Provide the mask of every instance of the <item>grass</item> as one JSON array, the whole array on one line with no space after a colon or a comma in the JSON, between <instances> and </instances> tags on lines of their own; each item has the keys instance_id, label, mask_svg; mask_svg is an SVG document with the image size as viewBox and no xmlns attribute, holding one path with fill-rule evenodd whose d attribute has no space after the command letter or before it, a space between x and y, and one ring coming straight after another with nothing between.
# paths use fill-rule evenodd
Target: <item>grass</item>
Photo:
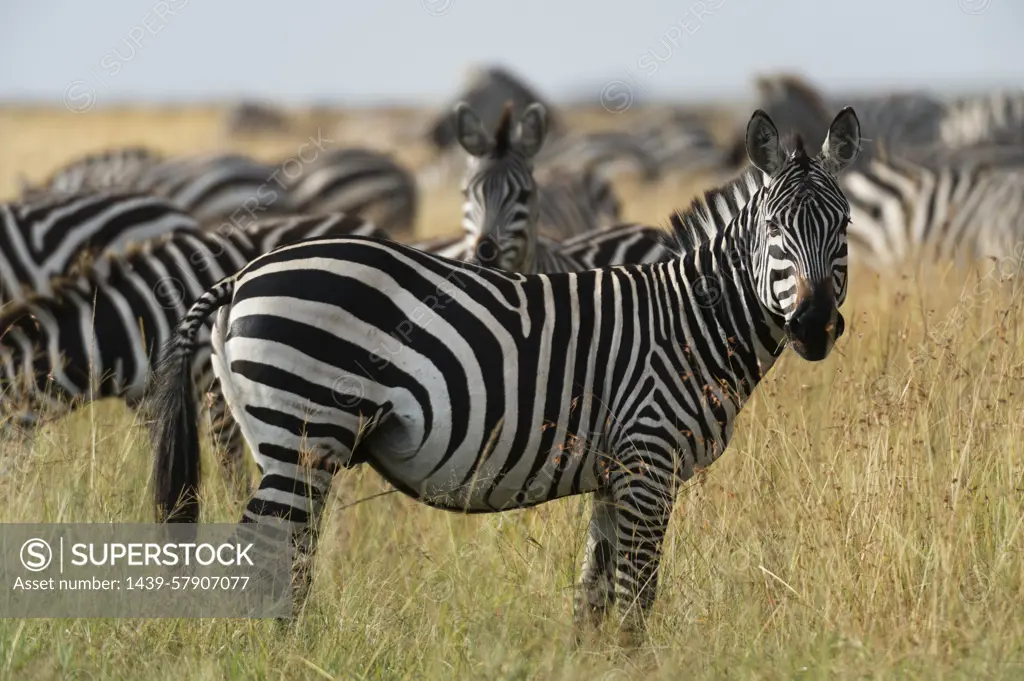
<instances>
[{"instance_id":1,"label":"grass","mask_svg":"<svg viewBox=\"0 0 1024 681\"><path fill-rule=\"evenodd\" d=\"M0 674L3 678L148 679L552 679L612 681L651 679L1024 678L1024 543L1024 333L1020 321L1022 294L987 280L934 269L882 279L855 268L844 313L848 330L829 360L812 365L787 352L740 416L734 440L722 460L689 483L676 504L647 642L638 652L619 649L609 631L577 649L570 647L572 586L580 561L587 515L587 500L574 498L507 515L465 517L429 509L396 494L342 508L385 488L372 471L344 472L335 485L309 607L292 630L268 622L227 620L0 620ZM117 403L91 405L46 427L28 444L3 443L4 462L16 462L0 483L0 522L148 521L149 450L144 425ZM193 150L211 142L212 116L145 112L98 112L94 115L0 113L4 157L0 179L8 189L14 170L42 176L48 166L32 164L37 150L54 164L76 145L83 149L119 142L176 140L175 150ZM681 183L647 190L623 188L628 218L658 221L693 192ZM207 465L203 521L238 519L241 503ZM434 233L456 223L458 204L429 197L421 232Z\"/></svg>"}]
</instances>

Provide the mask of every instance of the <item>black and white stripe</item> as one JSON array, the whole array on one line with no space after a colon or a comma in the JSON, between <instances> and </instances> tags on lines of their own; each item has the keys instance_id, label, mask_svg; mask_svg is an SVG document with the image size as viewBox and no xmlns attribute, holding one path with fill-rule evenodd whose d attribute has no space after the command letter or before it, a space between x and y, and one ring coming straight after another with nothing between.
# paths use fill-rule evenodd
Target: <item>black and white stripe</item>
<instances>
[{"instance_id":1,"label":"black and white stripe","mask_svg":"<svg viewBox=\"0 0 1024 681\"><path fill-rule=\"evenodd\" d=\"M841 182L853 209L853 221L849 233L854 258L878 271L888 271L909 259L972 261L989 258L997 260L1005 273L1019 268L1024 259L1024 162L1017 152L1017 164L1009 165L997 156L990 161L987 154L951 155L925 163L897 157L875 157L865 167L850 170Z\"/></svg>"},{"instance_id":2,"label":"black and white stripe","mask_svg":"<svg viewBox=\"0 0 1024 681\"><path fill-rule=\"evenodd\" d=\"M949 147L959 148L977 145L999 144L1004 145L1024 145L1024 91L997 91L984 96L963 98L952 103L940 125L940 137L943 144Z\"/></svg>"},{"instance_id":3,"label":"black and white stripe","mask_svg":"<svg viewBox=\"0 0 1024 681\"><path fill-rule=\"evenodd\" d=\"M578 241L598 237L607 244L612 240L628 238L632 241L630 252L642 257L629 263L638 264L662 260L668 256L658 232L642 227L616 229L613 234L602 234L603 229L617 221L619 204L609 183L595 175L584 175L575 179L570 173L547 175L552 184L540 185L534 175L531 160L543 144L546 135L545 112L540 104L528 106L519 122L515 123L509 106L493 135L467 105L459 105L456 118L458 140L471 158L463 183L463 225L467 244L461 259L509 271L525 273L581 271L587 267L565 254L559 240L548 235L571 234ZM589 266L607 266L626 261L591 261ZM648 252L642 253L635 242L647 237ZM613 253L614 249L604 248L591 253Z\"/></svg>"},{"instance_id":4,"label":"black and white stripe","mask_svg":"<svg viewBox=\"0 0 1024 681\"><path fill-rule=\"evenodd\" d=\"M33 295L0 313L0 358L4 388L0 403L9 426L29 427L38 424L43 410L47 416L59 415L86 402L107 397L120 397L133 407L140 403L156 353L195 300L206 290L259 255L303 239L348 235L385 236L370 223L343 214L264 220L244 230L232 229L219 233L186 228L143 243L125 253L100 257L83 274L57 281L47 295ZM226 465L234 473L242 460L241 442L221 399L212 401L211 420ZM213 377L209 364L208 331L202 331L192 369L199 390L211 389Z\"/></svg>"},{"instance_id":5,"label":"black and white stripe","mask_svg":"<svg viewBox=\"0 0 1024 681\"><path fill-rule=\"evenodd\" d=\"M300 602L307 588L320 518L335 472L367 462L395 487L426 504L457 512L497 512L591 491L596 494L577 614L599 614L616 602L633 625L654 601L662 543L678 486L724 452L741 407L788 342L804 359L822 360L844 330L839 308L847 293L845 232L850 210L834 176L857 156L860 127L849 108L834 119L820 157L811 158L800 143L792 153L782 151L777 130L763 112L755 112L747 131L751 158L769 179L734 216L713 191L676 222L682 253L668 262L557 275L520 275L453 262L393 242L354 238L313 241L275 250L204 294L186 317L160 363L154 434L156 497L161 518L193 523L198 516L199 451L194 433L189 366L202 318L217 312L213 333L214 364L223 392L262 471L262 482L243 514L244 522L286 522L298 550L296 591Z\"/></svg>"},{"instance_id":6,"label":"black and white stripe","mask_svg":"<svg viewBox=\"0 0 1024 681\"><path fill-rule=\"evenodd\" d=\"M178 230L196 230L199 224L192 217L166 200L155 196L107 191L49 195L26 201L0 204L0 303L20 300L31 294L47 294L51 292L51 279L71 273L75 267L84 264L101 254L124 252L130 245Z\"/></svg>"},{"instance_id":7,"label":"black and white stripe","mask_svg":"<svg viewBox=\"0 0 1024 681\"><path fill-rule=\"evenodd\" d=\"M72 193L90 190L131 187L146 170L157 165L165 160L163 155L156 151L145 147L132 146L107 150L89 154L75 159L55 171L37 186L33 185L24 178L20 179L22 200L34 200L53 193Z\"/></svg>"},{"instance_id":8,"label":"black and white stripe","mask_svg":"<svg viewBox=\"0 0 1024 681\"><path fill-rule=\"evenodd\" d=\"M304 164L294 178L288 176L287 187L290 203L296 213L310 214L329 212L342 212L370 220L379 228L389 233L414 229L418 207L418 191L415 176L389 155L375 150L362 148L348 148L319 153L310 163Z\"/></svg>"},{"instance_id":9,"label":"black and white stripe","mask_svg":"<svg viewBox=\"0 0 1024 681\"><path fill-rule=\"evenodd\" d=\"M214 154L169 158L164 158L146 150L131 148L95 154L80 159L57 171L39 187L26 187L23 191L24 196L33 197L54 193L106 190L118 190L153 194L165 198L203 223L240 216L239 211L248 212L251 221L257 213L280 214L291 212L281 168L259 162L238 154Z\"/></svg>"}]
</instances>

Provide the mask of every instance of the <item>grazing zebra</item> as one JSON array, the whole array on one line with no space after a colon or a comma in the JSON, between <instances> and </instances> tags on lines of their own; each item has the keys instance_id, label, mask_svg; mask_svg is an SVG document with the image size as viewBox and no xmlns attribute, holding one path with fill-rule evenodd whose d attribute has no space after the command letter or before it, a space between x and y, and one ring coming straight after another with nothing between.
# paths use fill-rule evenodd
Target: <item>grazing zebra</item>
<instances>
[{"instance_id":1,"label":"grazing zebra","mask_svg":"<svg viewBox=\"0 0 1024 681\"><path fill-rule=\"evenodd\" d=\"M232 229L220 233L184 229L147 241L124 253L106 255L81 274L55 281L48 295L34 295L0 312L0 361L5 389L0 396L0 408L8 418L5 426L26 428L39 424L42 409L49 415L59 415L89 400L120 396L132 407L139 405L155 355L184 314L203 291L260 255L280 246L304 239L354 234L383 237L370 223L343 214L259 221L246 230ZM221 400L214 400L211 416L226 468L235 476L243 459L242 444ZM205 329L193 366L199 389L211 388L213 377L209 364L208 333Z\"/></svg>"},{"instance_id":2,"label":"grazing zebra","mask_svg":"<svg viewBox=\"0 0 1024 681\"><path fill-rule=\"evenodd\" d=\"M986 96L964 98L952 103L940 124L940 139L946 146L958 148L985 144L1024 145L1024 92L1015 92L993 92Z\"/></svg>"},{"instance_id":3,"label":"grazing zebra","mask_svg":"<svg viewBox=\"0 0 1024 681\"><path fill-rule=\"evenodd\" d=\"M190 308L161 357L154 406L155 487L158 516L171 522L195 522L198 517L199 448L195 433L189 366L203 320L214 313L214 369L230 407L262 471L260 486L243 513L243 523L285 522L297 550L294 589L299 605L307 592L320 519L334 474L366 462L399 490L431 506L457 512L486 513L533 506L562 496L596 493L576 621L599 615L616 602L630 627L640 625L655 596L662 543L678 486L723 453L742 405L788 343L810 362L825 359L845 327L839 309L847 294L846 231L850 209L834 177L856 157L860 139L855 112L844 108L833 121L819 156L811 158L798 140L792 153L782 150L777 129L761 110L752 115L747 134L751 161L767 178L737 214L712 191L676 221L679 255L666 262L565 274L524 275L468 266L387 241L350 238L313 241L277 249L211 288Z\"/></svg>"},{"instance_id":4,"label":"grazing zebra","mask_svg":"<svg viewBox=\"0 0 1024 681\"><path fill-rule=\"evenodd\" d=\"M131 146L92 153L75 159L51 174L37 187L23 177L19 177L21 199L27 201L38 199L50 194L79 192L86 190L106 189L129 186L139 178L143 172L165 160L163 155L151 149L137 146Z\"/></svg>"},{"instance_id":5,"label":"grazing zebra","mask_svg":"<svg viewBox=\"0 0 1024 681\"><path fill-rule=\"evenodd\" d=\"M1000 165L999 161L988 163L985 156L961 158L956 162L923 163L905 158L878 155L862 168L852 169L845 174L841 183L852 207L853 221L848 232L853 256L876 270L885 271L910 258L963 260L1014 258L1017 263L1024 262L1024 165L1019 157L1016 167Z\"/></svg>"},{"instance_id":6,"label":"grazing zebra","mask_svg":"<svg viewBox=\"0 0 1024 681\"><path fill-rule=\"evenodd\" d=\"M539 233L547 224L549 232L577 234L576 243L599 238L606 248L589 250L591 255L616 253L608 245L611 241L628 239L632 242L629 252L637 256L633 264L659 261L669 256L659 229L636 225L617 228L608 235L598 228L618 219L618 203L609 184L595 176L586 176L575 182L563 180L545 193L534 177L531 160L543 144L546 131L545 109L539 104L529 105L518 123L514 125L510 106L506 108L495 132L491 134L469 106L460 103L456 112L457 138L471 158L463 184L464 206L463 226L466 236L466 250L461 259L514 272L526 273L579 271L591 267L624 264L624 261L589 261L587 266L567 256L560 242ZM577 221L574 226L551 226L559 220ZM637 240L646 240L647 250L638 247Z\"/></svg>"},{"instance_id":7,"label":"grazing zebra","mask_svg":"<svg viewBox=\"0 0 1024 681\"><path fill-rule=\"evenodd\" d=\"M192 217L162 198L150 195L106 191L100 192L49 195L25 201L0 204L0 304L21 300L31 294L50 294L51 279L68 274L100 253L122 253L130 244L179 230L194 230L200 227Z\"/></svg>"},{"instance_id":8,"label":"grazing zebra","mask_svg":"<svg viewBox=\"0 0 1024 681\"><path fill-rule=\"evenodd\" d=\"M129 148L87 156L57 170L39 187L23 186L23 197L31 198L53 193L105 190L119 190L153 194L165 198L203 223L231 217L240 210L281 213L291 212L287 197L282 190L281 169L235 154L215 154L167 159L145 149Z\"/></svg>"},{"instance_id":9,"label":"grazing zebra","mask_svg":"<svg viewBox=\"0 0 1024 681\"><path fill-rule=\"evenodd\" d=\"M349 148L321 153L311 163L303 165L299 175L286 181L290 204L296 213L311 214L329 212L341 212L365 218L388 233L412 229L415 225L418 197L415 177L389 155L369 149Z\"/></svg>"}]
</instances>

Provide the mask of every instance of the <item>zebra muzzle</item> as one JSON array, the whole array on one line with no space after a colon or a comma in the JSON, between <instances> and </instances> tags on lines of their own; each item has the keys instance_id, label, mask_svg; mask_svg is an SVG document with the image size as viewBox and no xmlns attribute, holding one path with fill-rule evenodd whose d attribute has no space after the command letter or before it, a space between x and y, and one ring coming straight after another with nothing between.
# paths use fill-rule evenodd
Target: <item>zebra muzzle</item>
<instances>
[{"instance_id":1,"label":"zebra muzzle","mask_svg":"<svg viewBox=\"0 0 1024 681\"><path fill-rule=\"evenodd\" d=\"M795 309L786 326L787 335L794 349L802 358L812 361L819 361L828 356L834 343L845 332L845 321L837 308L832 281L827 281L819 284L803 288Z\"/></svg>"}]
</instances>

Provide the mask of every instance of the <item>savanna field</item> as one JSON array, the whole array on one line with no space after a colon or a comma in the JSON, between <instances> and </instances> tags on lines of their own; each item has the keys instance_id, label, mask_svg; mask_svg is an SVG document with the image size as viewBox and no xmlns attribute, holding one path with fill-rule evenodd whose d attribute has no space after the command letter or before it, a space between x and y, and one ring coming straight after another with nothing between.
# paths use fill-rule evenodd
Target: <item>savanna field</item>
<instances>
[{"instance_id":1,"label":"savanna field","mask_svg":"<svg viewBox=\"0 0 1024 681\"><path fill-rule=\"evenodd\" d=\"M812 365L787 352L744 410L723 459L694 478L680 496L671 526L647 642L638 651L620 648L611 630L572 647L572 588L582 560L588 500L575 498L505 515L465 517L427 508L395 493L350 505L387 488L371 470L341 473L325 518L314 584L305 612L290 630L267 620L0 620L0 677L15 679L556 679L596 681L727 678L774 679L1024 679L1024 292L993 277L940 266L888 278L854 267L845 307L846 333L828 360ZM30 442L3 442L0 522L148 522L154 518L148 489L151 464L146 424L117 401L94 403L43 428ZM139 143L176 154L235 148L268 160L291 154L318 130L334 144L367 143L377 114L307 115L292 133L246 141L222 138L218 109L106 109L77 114L58 108L9 107L0 111L0 196L13 198L19 174L36 181L67 159L107 147ZM619 182L625 219L659 224L717 178L680 177L653 187ZM460 200L457 183L424 194L416 236L438 235L458 228ZM227 487L211 458L205 467L203 522L238 520L245 500ZM423 150L401 148L399 157L415 166Z\"/></svg>"}]
</instances>

